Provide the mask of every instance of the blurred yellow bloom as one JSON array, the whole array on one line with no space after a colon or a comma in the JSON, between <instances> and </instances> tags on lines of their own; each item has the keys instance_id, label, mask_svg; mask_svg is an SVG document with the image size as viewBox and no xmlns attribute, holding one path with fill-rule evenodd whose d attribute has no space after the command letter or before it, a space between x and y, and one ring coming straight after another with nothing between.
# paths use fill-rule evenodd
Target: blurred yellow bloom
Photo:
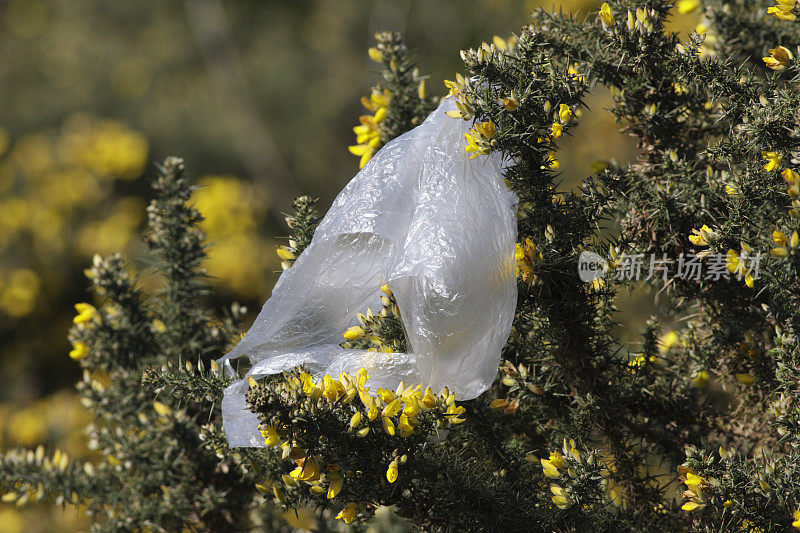
<instances>
[{"instance_id":1,"label":"blurred yellow bloom","mask_svg":"<svg viewBox=\"0 0 800 533\"><path fill-rule=\"evenodd\" d=\"M705 370L701 370L693 379L693 383L694 383L696 387L701 389L705 388L710 378L709 372Z\"/></svg>"},{"instance_id":2,"label":"blurred yellow bloom","mask_svg":"<svg viewBox=\"0 0 800 533\"><path fill-rule=\"evenodd\" d=\"M753 374L747 373L736 373L735 376L736 380L745 385L751 385L756 382L756 378Z\"/></svg>"},{"instance_id":3,"label":"blurred yellow bloom","mask_svg":"<svg viewBox=\"0 0 800 533\"><path fill-rule=\"evenodd\" d=\"M166 417L172 415L172 409L168 406L158 401L154 401L153 406L158 415Z\"/></svg>"},{"instance_id":4,"label":"blurred yellow bloom","mask_svg":"<svg viewBox=\"0 0 800 533\"><path fill-rule=\"evenodd\" d=\"M84 343L80 341L74 343L73 348L69 353L70 358L77 361L82 359L86 357L89 353L88 346Z\"/></svg>"},{"instance_id":5,"label":"blurred yellow bloom","mask_svg":"<svg viewBox=\"0 0 800 533\"><path fill-rule=\"evenodd\" d=\"M18 269L13 271L7 278L6 282L0 292L0 308L6 315L17 318L25 316L29 314L33 311L36 298L39 294L41 282L39 276L33 271L29 269Z\"/></svg>"},{"instance_id":6,"label":"blurred yellow bloom","mask_svg":"<svg viewBox=\"0 0 800 533\"><path fill-rule=\"evenodd\" d=\"M800 530L800 510L795 510L793 513L793 520L792 524L791 524L793 528Z\"/></svg>"}]
</instances>

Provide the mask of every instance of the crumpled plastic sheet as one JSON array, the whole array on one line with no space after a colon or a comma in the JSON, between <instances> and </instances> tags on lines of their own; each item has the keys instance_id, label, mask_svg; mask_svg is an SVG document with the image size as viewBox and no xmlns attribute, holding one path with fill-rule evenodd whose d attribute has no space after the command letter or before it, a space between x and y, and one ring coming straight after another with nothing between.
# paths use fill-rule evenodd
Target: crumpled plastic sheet
<instances>
[{"instance_id":1,"label":"crumpled plastic sheet","mask_svg":"<svg viewBox=\"0 0 800 533\"><path fill-rule=\"evenodd\" d=\"M354 375L361 366L368 369L372 391L379 387L394 389L400 381L428 386L438 393L446 386L460 399L472 399L488 389L496 376L501 350L509 335L517 297L514 255L517 198L504 185L499 154L467 158L464 134L471 124L444 115L457 107L449 96L421 125L384 145L342 191L319 225L309 246L281 276L250 330L232 351L219 360L230 370L229 360L246 355L253 365L249 372L256 379L304 364L315 379L328 374L336 378L344 370ZM387 283L397 300L411 353L381 353L340 347L345 329L358 324L356 313L381 307L379 287ZM224 430L231 446L264 446L256 415L247 409L244 395L249 385L243 378L227 387L222 404Z\"/></svg>"}]
</instances>

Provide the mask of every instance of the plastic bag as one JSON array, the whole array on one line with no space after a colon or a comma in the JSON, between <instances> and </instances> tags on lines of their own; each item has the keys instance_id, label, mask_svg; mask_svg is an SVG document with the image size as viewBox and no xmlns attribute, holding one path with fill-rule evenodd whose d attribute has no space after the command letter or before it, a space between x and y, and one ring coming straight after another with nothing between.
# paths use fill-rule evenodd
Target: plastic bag
<instances>
[{"instance_id":1,"label":"plastic bag","mask_svg":"<svg viewBox=\"0 0 800 533\"><path fill-rule=\"evenodd\" d=\"M249 373L255 379L303 364L316 378L367 368L373 385L394 389L400 381L431 387L436 393L446 386L460 399L472 399L490 387L496 375L501 350L510 333L516 302L514 247L516 239L516 196L505 188L499 154L469 159L464 146L468 122L447 117L445 112L455 108L453 98L447 98L421 125L384 145L341 192L318 227L309 246L282 275L248 333L220 362L245 355L254 363ZM411 353L382 353L340 348L345 329L358 323L355 315L368 307L380 308L379 287L387 283L398 302ZM264 446L256 415L247 409L244 397L246 380L238 380L226 389L222 405L224 427L230 446Z\"/></svg>"}]
</instances>

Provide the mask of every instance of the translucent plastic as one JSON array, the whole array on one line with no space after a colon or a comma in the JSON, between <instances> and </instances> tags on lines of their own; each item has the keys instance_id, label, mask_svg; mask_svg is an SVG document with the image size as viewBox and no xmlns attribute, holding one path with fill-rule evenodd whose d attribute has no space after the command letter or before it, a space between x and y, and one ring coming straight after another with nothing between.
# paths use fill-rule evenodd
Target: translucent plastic
<instances>
[{"instance_id":1,"label":"translucent plastic","mask_svg":"<svg viewBox=\"0 0 800 533\"><path fill-rule=\"evenodd\" d=\"M516 198L505 186L498 154L468 160L464 135L470 124L444 115L455 106L452 98L447 98L420 126L384 145L340 193L316 231L311 244L281 276L250 330L236 347L219 361L246 356L254 363L249 373L256 379L304 364L315 377L367 368L373 389L382 386L394 389L400 381L430 386L436 393L446 386L460 399L472 399L490 387L497 373L501 350L510 332L517 295L514 267L514 246L516 238ZM356 313L381 307L379 288L386 283L396 296L411 353L382 353L340 348L345 329L358 324ZM224 429L231 446L263 446L256 416L247 410L244 398L247 382L239 379L226 390L223 405Z\"/></svg>"}]
</instances>

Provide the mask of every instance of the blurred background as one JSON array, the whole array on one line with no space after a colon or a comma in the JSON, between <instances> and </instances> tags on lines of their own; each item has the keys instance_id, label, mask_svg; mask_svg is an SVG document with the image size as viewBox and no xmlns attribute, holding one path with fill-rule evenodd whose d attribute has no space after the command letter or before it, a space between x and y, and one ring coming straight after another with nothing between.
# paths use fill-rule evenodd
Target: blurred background
<instances>
[{"instance_id":1,"label":"blurred background","mask_svg":"<svg viewBox=\"0 0 800 533\"><path fill-rule=\"evenodd\" d=\"M532 0L296 0L292 1L152 0L113 2L98 0L0 0L0 310L0 450L41 443L62 448L75 458L85 454L81 428L91 417L79 406L72 388L80 369L68 356L67 334L76 303L90 299L83 271L94 254L123 253L140 270L145 284L153 284L141 235L154 165L168 154L185 157L189 174L204 187L194 199L207 220L204 225L212 244L208 269L215 278L219 304L237 300L257 312L281 270L274 248L287 231L282 214L299 193L319 197L322 211L358 170L358 159L347 152L361 108L359 99L377 81L377 65L366 56L376 30L401 31L418 60L430 94L445 94L442 80L463 69L458 51L520 30L532 9L540 6L594 16L598 6L591 0L536 1ZM621 135L605 108L610 104L606 91L592 95L575 136L565 142L559 156L566 189L588 174L592 161L615 159L622 164L635 155L635 145ZM20 514L9 504L0 504L0 532L77 530L87 526L78 509L50 509L44 506ZM635 310L628 313L635 326L648 316ZM684 17L676 23L691 28L692 19Z\"/></svg>"}]
</instances>

